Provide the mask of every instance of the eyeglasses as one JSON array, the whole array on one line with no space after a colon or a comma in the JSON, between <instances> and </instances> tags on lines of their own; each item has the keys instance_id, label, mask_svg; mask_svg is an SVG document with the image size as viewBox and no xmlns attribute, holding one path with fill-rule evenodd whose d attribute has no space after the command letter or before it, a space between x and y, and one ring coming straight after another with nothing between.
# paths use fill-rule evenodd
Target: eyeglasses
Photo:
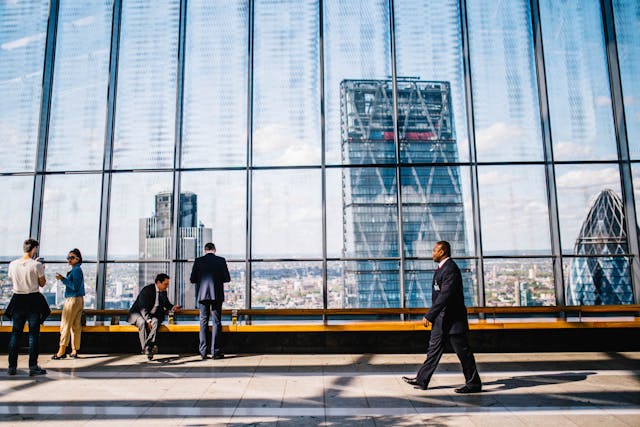
<instances>
[{"instance_id":1,"label":"eyeglasses","mask_svg":"<svg viewBox=\"0 0 640 427\"><path fill-rule=\"evenodd\" d=\"M68 256L66 259L68 260L77 259L79 259L75 256Z\"/></svg>"}]
</instances>

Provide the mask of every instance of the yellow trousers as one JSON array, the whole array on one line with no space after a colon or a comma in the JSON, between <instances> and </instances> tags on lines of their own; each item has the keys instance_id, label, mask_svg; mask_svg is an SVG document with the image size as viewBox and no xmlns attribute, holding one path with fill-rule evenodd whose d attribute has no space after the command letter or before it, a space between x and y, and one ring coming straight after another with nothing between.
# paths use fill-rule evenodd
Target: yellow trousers
<instances>
[{"instance_id":1,"label":"yellow trousers","mask_svg":"<svg viewBox=\"0 0 640 427\"><path fill-rule=\"evenodd\" d=\"M80 348L81 338L81 319L84 303L84 299L81 295L80 297L70 297L65 300L61 318L60 335L60 347L66 348L71 338L72 352L76 352Z\"/></svg>"}]
</instances>

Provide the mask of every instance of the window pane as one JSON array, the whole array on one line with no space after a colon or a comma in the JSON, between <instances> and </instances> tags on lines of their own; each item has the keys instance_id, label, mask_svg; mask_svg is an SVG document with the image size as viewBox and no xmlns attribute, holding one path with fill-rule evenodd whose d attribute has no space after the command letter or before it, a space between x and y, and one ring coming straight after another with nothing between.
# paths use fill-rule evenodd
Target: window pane
<instances>
[{"instance_id":1,"label":"window pane","mask_svg":"<svg viewBox=\"0 0 640 427\"><path fill-rule=\"evenodd\" d=\"M344 155L342 147L347 141L343 140L342 115L341 105L346 101L343 81L349 80L353 86L363 79L381 80L383 84L389 81L391 73L389 15L388 2L384 0L355 0L349 1L329 0L323 2L324 31L325 89L326 162L330 164L345 163L362 163L362 161L352 161ZM374 155L369 163L377 163L395 161L395 154L393 159L386 159L384 155ZM366 139L370 137L371 132L384 132L374 126L362 130L362 138ZM380 102L380 109L388 108L389 102Z\"/></svg>"},{"instance_id":2,"label":"window pane","mask_svg":"<svg viewBox=\"0 0 640 427\"><path fill-rule=\"evenodd\" d=\"M141 289L148 284L154 283L155 276L160 273L170 274L170 263L108 263L107 270L105 304L105 309L129 309L137 297ZM175 304L174 294L175 290L175 281L172 280L170 286L167 291L170 299Z\"/></svg>"},{"instance_id":3,"label":"window pane","mask_svg":"<svg viewBox=\"0 0 640 427\"><path fill-rule=\"evenodd\" d=\"M22 253L22 246L25 239L29 238L32 200L34 179L33 176L2 176L0 179L0 194L5 196L3 201L0 205L0 234L2 237L0 240L0 259L10 261L19 257Z\"/></svg>"},{"instance_id":4,"label":"window pane","mask_svg":"<svg viewBox=\"0 0 640 427\"><path fill-rule=\"evenodd\" d=\"M43 67L49 7L49 1L12 2L2 1L0 7L0 171L28 171L34 169L36 143L38 139L38 132L43 74Z\"/></svg>"},{"instance_id":5,"label":"window pane","mask_svg":"<svg viewBox=\"0 0 640 427\"><path fill-rule=\"evenodd\" d=\"M183 172L181 182L182 192L186 194L194 194L196 198L197 219L195 224L208 230L208 239L202 243L210 241L215 243L218 254L228 259L244 259L246 251L246 171L225 171L223 172ZM184 253L180 258L193 258L193 255ZM199 247L198 257L202 249Z\"/></svg>"},{"instance_id":6,"label":"window pane","mask_svg":"<svg viewBox=\"0 0 640 427\"><path fill-rule=\"evenodd\" d=\"M397 211L397 184L395 168L345 168L327 170L327 249L329 257L367 258L399 257Z\"/></svg>"},{"instance_id":7,"label":"window pane","mask_svg":"<svg viewBox=\"0 0 640 427\"><path fill-rule=\"evenodd\" d=\"M163 259L172 259L170 252L172 194L172 173L118 173L113 175L110 206L108 258L112 260ZM185 222L189 217L189 212L185 212Z\"/></svg>"},{"instance_id":8,"label":"window pane","mask_svg":"<svg viewBox=\"0 0 640 427\"><path fill-rule=\"evenodd\" d=\"M180 2L165 0L145 0L135 2L123 1L118 77L114 149L114 168L122 169L133 168L153 168L172 167L174 150L177 65L178 53L179 14Z\"/></svg>"},{"instance_id":9,"label":"window pane","mask_svg":"<svg viewBox=\"0 0 640 427\"><path fill-rule=\"evenodd\" d=\"M549 220L545 179L545 171L543 166L479 166L478 171L483 247L485 255L519 254L548 254L551 250L550 241Z\"/></svg>"},{"instance_id":10,"label":"window pane","mask_svg":"<svg viewBox=\"0 0 640 427\"><path fill-rule=\"evenodd\" d=\"M431 260L409 260L405 262L405 279L406 307L428 307L432 306L432 289L433 277L437 264ZM461 271L463 281L464 299L466 307L477 306L477 299L476 260L456 259L455 261Z\"/></svg>"},{"instance_id":11,"label":"window pane","mask_svg":"<svg viewBox=\"0 0 640 427\"><path fill-rule=\"evenodd\" d=\"M640 35L640 3L636 0L613 0L617 47L622 84L626 123L630 153L632 158L636 159L640 158L640 101L640 81L638 77L640 73Z\"/></svg>"},{"instance_id":12,"label":"window pane","mask_svg":"<svg viewBox=\"0 0 640 427\"><path fill-rule=\"evenodd\" d=\"M343 261L344 301L344 306L339 308L395 308L400 307L399 266L399 261Z\"/></svg>"},{"instance_id":13,"label":"window pane","mask_svg":"<svg viewBox=\"0 0 640 427\"><path fill-rule=\"evenodd\" d=\"M631 167L633 182L634 198L635 202L637 222L638 220L640 223L640 164L636 163L631 163Z\"/></svg>"},{"instance_id":14,"label":"window pane","mask_svg":"<svg viewBox=\"0 0 640 427\"><path fill-rule=\"evenodd\" d=\"M611 98L600 6L598 1L575 1L541 0L540 11L549 99L550 117L555 160L617 159L617 152L611 106Z\"/></svg>"},{"instance_id":15,"label":"window pane","mask_svg":"<svg viewBox=\"0 0 640 427\"><path fill-rule=\"evenodd\" d=\"M47 170L67 170L102 169L105 135L106 102L108 86L113 0L95 0L85 1L80 9L74 1L61 1L58 25L51 114L48 144Z\"/></svg>"},{"instance_id":16,"label":"window pane","mask_svg":"<svg viewBox=\"0 0 640 427\"><path fill-rule=\"evenodd\" d=\"M518 259L484 259L485 290L485 306L551 306L556 304L552 259L532 259L520 258Z\"/></svg>"},{"instance_id":17,"label":"window pane","mask_svg":"<svg viewBox=\"0 0 640 427\"><path fill-rule=\"evenodd\" d=\"M430 257L434 245L437 241L446 240L451 244L453 256L468 256L474 253L473 227L469 167L449 166L451 167L414 167L401 169L403 220L403 239L406 257Z\"/></svg>"},{"instance_id":18,"label":"window pane","mask_svg":"<svg viewBox=\"0 0 640 427\"><path fill-rule=\"evenodd\" d=\"M182 167L243 166L246 162L247 95L248 31L248 0L214 2L203 0L189 0L187 7L187 25L185 61L182 160Z\"/></svg>"},{"instance_id":19,"label":"window pane","mask_svg":"<svg viewBox=\"0 0 640 427\"><path fill-rule=\"evenodd\" d=\"M253 114L253 162L257 165L298 165L319 164L321 159L320 115L319 44L319 18L317 1L277 0L256 0L255 9Z\"/></svg>"},{"instance_id":20,"label":"window pane","mask_svg":"<svg viewBox=\"0 0 640 427\"><path fill-rule=\"evenodd\" d=\"M436 161L467 161L469 156L462 58L462 44L460 26L460 12L457 0L431 0L424 2L401 1L394 1L397 72L399 77L400 103L400 130L401 152L404 161L433 161L434 153L446 154L445 158ZM421 102L414 98L406 104L413 117L403 111L402 92L413 94L412 90L402 89L411 84L400 80L409 76L421 80L442 82L443 96L441 104L448 107L445 114L441 114L437 106L430 105L427 97ZM435 145L443 146L444 150L428 150ZM415 157L419 153L427 157L423 160ZM428 141L420 141L423 137Z\"/></svg>"},{"instance_id":21,"label":"window pane","mask_svg":"<svg viewBox=\"0 0 640 427\"><path fill-rule=\"evenodd\" d=\"M253 309L298 308L322 308L322 262L256 262L251 264L252 272L252 281L251 288Z\"/></svg>"},{"instance_id":22,"label":"window pane","mask_svg":"<svg viewBox=\"0 0 640 427\"><path fill-rule=\"evenodd\" d=\"M231 282L224 284L225 298L223 309L229 309L234 308L239 309L245 307L245 289L246 287L245 262L227 262L228 267L231 279ZM195 285L190 283L190 277L193 266L193 262L184 263L180 262L175 264L176 270L175 278L171 280L175 284L177 295L174 304L179 304L185 309L198 309L198 304L196 300ZM218 251L217 254L226 258L225 254Z\"/></svg>"},{"instance_id":23,"label":"window pane","mask_svg":"<svg viewBox=\"0 0 640 427\"><path fill-rule=\"evenodd\" d=\"M565 276L567 305L608 305L633 304L633 288L631 280L629 259L625 257L611 257L580 257L563 259L563 268Z\"/></svg>"},{"instance_id":24,"label":"window pane","mask_svg":"<svg viewBox=\"0 0 640 427\"><path fill-rule=\"evenodd\" d=\"M621 195L619 170L617 165L608 165L556 165L557 193L559 211L562 251L566 254L588 254L593 255L624 254L628 253L626 230L626 223Z\"/></svg>"},{"instance_id":25,"label":"window pane","mask_svg":"<svg viewBox=\"0 0 640 427\"><path fill-rule=\"evenodd\" d=\"M76 175L48 175L45 180L45 186L41 227L41 242L40 254L50 260L65 261L68 252L74 248L79 248L85 260L96 260L97 255L99 227L102 176L98 174L78 174Z\"/></svg>"},{"instance_id":26,"label":"window pane","mask_svg":"<svg viewBox=\"0 0 640 427\"><path fill-rule=\"evenodd\" d=\"M12 282L8 276L8 263L0 263L0 309L5 310L13 294L12 287Z\"/></svg>"},{"instance_id":27,"label":"window pane","mask_svg":"<svg viewBox=\"0 0 640 427\"><path fill-rule=\"evenodd\" d=\"M255 171L253 175L253 190L252 258L307 257L322 257L322 219L320 170L274 170L272 171Z\"/></svg>"},{"instance_id":28,"label":"window pane","mask_svg":"<svg viewBox=\"0 0 640 427\"><path fill-rule=\"evenodd\" d=\"M543 156L541 136L531 21L531 15L528 0L503 1L487 0L467 0L474 111L477 156L479 161L523 161L542 160Z\"/></svg>"}]
</instances>

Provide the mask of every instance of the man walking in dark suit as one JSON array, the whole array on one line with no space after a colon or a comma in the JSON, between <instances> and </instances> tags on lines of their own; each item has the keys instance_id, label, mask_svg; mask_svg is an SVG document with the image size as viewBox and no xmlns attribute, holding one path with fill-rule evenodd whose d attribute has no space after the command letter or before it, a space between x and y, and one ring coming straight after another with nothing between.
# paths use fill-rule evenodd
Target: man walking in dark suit
<instances>
[{"instance_id":1,"label":"man walking in dark suit","mask_svg":"<svg viewBox=\"0 0 640 427\"><path fill-rule=\"evenodd\" d=\"M224 357L222 350L222 329L221 320L224 297L224 283L230 282L230 276L225 258L215 255L216 249L214 244L210 242L204 246L205 255L196 259L189 280L196 285L196 298L200 312L199 345L199 352L203 360L207 358L207 337L209 317L212 313L211 355L213 359L220 359Z\"/></svg>"},{"instance_id":2,"label":"man walking in dark suit","mask_svg":"<svg viewBox=\"0 0 640 427\"><path fill-rule=\"evenodd\" d=\"M158 351L156 343L156 336L158 327L164 319L165 311L179 311L181 307L178 305L173 305L168 299L166 291L169 285L169 275L162 273L156 276L155 283L145 286L140 292L137 298L129 311L129 315L128 322L137 326L139 331L139 337L142 350L147 356L150 361Z\"/></svg>"},{"instance_id":3,"label":"man walking in dark suit","mask_svg":"<svg viewBox=\"0 0 640 427\"><path fill-rule=\"evenodd\" d=\"M474 356L469 346L467 334L468 328L467 310L464 304L462 276L456 263L450 258L451 254L450 244L445 241L440 241L435 244L432 254L433 260L439 264L433 278L432 305L423 318L424 327L433 324L425 362L420 368L415 378L403 377L404 382L426 389L444 351L445 339L450 342L462 365L466 383L461 387L454 390L458 393L473 393L480 392L482 388L481 380L476 367Z\"/></svg>"}]
</instances>

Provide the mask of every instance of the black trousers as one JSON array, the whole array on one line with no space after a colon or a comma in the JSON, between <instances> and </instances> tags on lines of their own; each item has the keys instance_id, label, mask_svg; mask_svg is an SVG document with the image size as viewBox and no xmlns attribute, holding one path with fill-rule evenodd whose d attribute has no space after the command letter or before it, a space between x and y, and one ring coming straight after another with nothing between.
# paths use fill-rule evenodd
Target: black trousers
<instances>
[{"instance_id":1,"label":"black trousers","mask_svg":"<svg viewBox=\"0 0 640 427\"><path fill-rule=\"evenodd\" d=\"M465 379L466 385L472 387L476 387L481 386L481 380L477 370L474 356L469 346L467 334L465 333L446 335L439 329L432 330L427 352L427 358L421 367L420 367L416 376L417 381L423 388L427 388L432 376L435 371L444 351L445 339L450 342L457 356L461 363Z\"/></svg>"}]
</instances>

